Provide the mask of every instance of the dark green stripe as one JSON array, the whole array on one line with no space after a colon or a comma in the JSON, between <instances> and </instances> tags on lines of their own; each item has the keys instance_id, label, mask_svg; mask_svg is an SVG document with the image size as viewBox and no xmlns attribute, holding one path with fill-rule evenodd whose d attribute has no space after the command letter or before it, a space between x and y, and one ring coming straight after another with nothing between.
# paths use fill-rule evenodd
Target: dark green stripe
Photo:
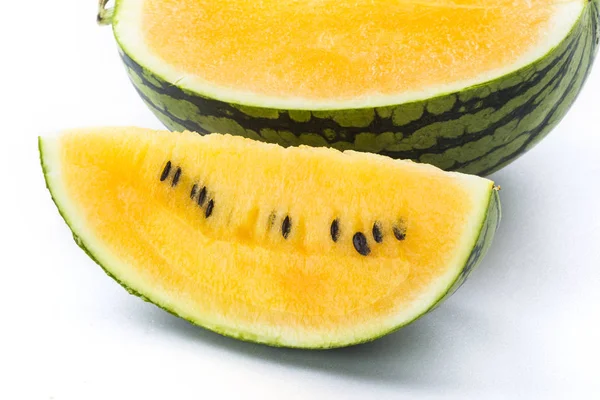
<instances>
[{"instance_id":1,"label":"dark green stripe","mask_svg":"<svg viewBox=\"0 0 600 400\"><path fill-rule=\"evenodd\" d=\"M142 99L150 108L153 113L164 123L166 124L172 121L182 126L186 127L186 129L196 132L202 131L201 127L192 121L179 119L179 118L171 114L167 111L156 104L141 91L132 80L135 90Z\"/></svg>"},{"instance_id":2,"label":"dark green stripe","mask_svg":"<svg viewBox=\"0 0 600 400\"><path fill-rule=\"evenodd\" d=\"M510 144L524 136L529 137L519 148L519 150L510 153L507 157L512 158L514 154L518 153L536 138L544 129L548 128L547 123L555 114L559 107L563 105L564 101L558 101L547 113L542 122L533 129L525 131L515 136L513 140L504 144L490 148L487 152L467 162L462 163L458 163L454 166L459 169L468 169L470 165L483 159L500 149L508 147ZM562 83L570 77L566 72L571 65L570 63L564 65L560 72L553 78L552 82L553 90L560 88ZM579 73L584 60L586 44L584 41L583 50L576 71L570 83L563 93L568 93L579 76ZM485 170L481 173L486 174L495 169L495 167L506 160L502 159L503 160ZM545 107L543 104L534 108L534 112ZM539 96L529 100L530 105L535 102Z\"/></svg>"},{"instance_id":3,"label":"dark green stripe","mask_svg":"<svg viewBox=\"0 0 600 400\"><path fill-rule=\"evenodd\" d=\"M575 99L568 96L574 89L576 98L579 94L588 76L595 57L595 53L597 48L597 41L596 26L592 24L594 27L587 36L582 44L583 48L582 54L579 60L578 66L562 96L561 101L554 105L540 124L533 129L525 132L519 136L527 135L528 139L515 151L503 157L495 164L480 172L482 175L486 175L498 169L499 166L504 165L523 153L531 143L537 140L541 140L540 135L546 133L554 127L562 118L566 112L554 121L551 127L548 123L556 116L556 113L566 106L569 107Z\"/></svg>"}]
</instances>

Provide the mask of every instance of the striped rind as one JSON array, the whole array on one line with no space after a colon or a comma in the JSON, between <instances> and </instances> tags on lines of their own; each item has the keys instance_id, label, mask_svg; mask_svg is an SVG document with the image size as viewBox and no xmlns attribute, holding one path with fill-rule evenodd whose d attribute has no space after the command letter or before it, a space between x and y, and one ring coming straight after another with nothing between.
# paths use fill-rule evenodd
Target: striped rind
<instances>
[{"instance_id":1,"label":"striped rind","mask_svg":"<svg viewBox=\"0 0 600 400\"><path fill-rule=\"evenodd\" d=\"M494 188L490 196L485 217L482 222L478 235L471 252L464 265L446 291L441 293L439 298L426 310L421 314L399 326L367 341L371 341L400 329L405 326L415 321L426 314L440 306L443 302L454 294L466 281L471 274L481 263L488 251L493 241L496 232L500 224L502 211L500 202L499 191Z\"/></svg>"},{"instance_id":2,"label":"striped rind","mask_svg":"<svg viewBox=\"0 0 600 400\"><path fill-rule=\"evenodd\" d=\"M545 56L529 65L503 77L471 88L421 101L381 107L317 111L273 109L229 103L209 98L179 87L176 82L169 82L144 67L122 48L120 53L134 86L144 101L168 129L175 130L190 130L205 134L214 132L235 134L286 146L304 144L379 153L395 158L407 159L432 164L444 169L486 176L506 165L534 146L550 132L568 111L583 85L592 65L598 46L598 0L588 2L568 36Z\"/></svg>"},{"instance_id":3,"label":"striped rind","mask_svg":"<svg viewBox=\"0 0 600 400\"><path fill-rule=\"evenodd\" d=\"M289 347L322 349L348 346L371 341L397 330L419 318L439 304L458 289L484 257L491 243L500 220L500 204L497 190L491 190L490 196L483 196L477 219L482 222L476 225L472 235L473 241L465 246L471 251L466 251L463 260L451 273L448 285L431 290L427 300L421 301L422 306L408 318L402 319L401 324L389 328L390 323L386 328L370 330L369 334L358 335L354 337L334 341L304 342L300 343L287 341L284 337L261 336L249 331L234 329L230 326L220 326L206 323L191 316L180 313L172 306L156 299L150 292L144 294L113 272L117 270L108 260L114 260L112 256L108 255L95 246L90 234L77 218L73 210L73 206L59 183L59 177L60 166L56 165L59 161L52 156L52 152L40 137L38 144L41 164L46 185L60 214L72 231L73 237L77 245L114 280L126 289L129 293L154 304L170 313L199 326L222 335L245 341L264 344L279 347Z\"/></svg>"},{"instance_id":4,"label":"striped rind","mask_svg":"<svg viewBox=\"0 0 600 400\"><path fill-rule=\"evenodd\" d=\"M502 214L499 194L499 190L494 189L491 195L486 217L483 223L477 240L469 257L457 279L448 290L444 296L439 300L437 304L441 304L441 302L456 292L465 282L470 275L479 265L491 246L492 242L501 220Z\"/></svg>"}]
</instances>

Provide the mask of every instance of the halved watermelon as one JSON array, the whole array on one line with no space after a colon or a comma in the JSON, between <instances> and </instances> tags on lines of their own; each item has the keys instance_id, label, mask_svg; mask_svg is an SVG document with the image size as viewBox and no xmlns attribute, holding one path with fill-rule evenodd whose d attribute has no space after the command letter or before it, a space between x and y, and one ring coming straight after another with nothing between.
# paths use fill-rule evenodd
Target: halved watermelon
<instances>
[{"instance_id":1,"label":"halved watermelon","mask_svg":"<svg viewBox=\"0 0 600 400\"><path fill-rule=\"evenodd\" d=\"M500 218L498 193L491 181L478 177L442 171L435 167L371 154L301 146L288 148L228 135L201 136L191 132L167 133L134 128L100 128L69 131L56 137L40 139L40 152L46 181L56 204L83 249L114 278L131 291L192 322L225 335L271 345L313 348L339 347L375 339L418 318L458 288L487 251Z\"/></svg>"},{"instance_id":2,"label":"halved watermelon","mask_svg":"<svg viewBox=\"0 0 600 400\"><path fill-rule=\"evenodd\" d=\"M130 77L141 97L166 126L173 130L231 133L287 146L302 144L366 151L433 164L444 169L486 175L504 166L539 142L563 117L577 96L591 67L598 45L598 0L260 0L117 0L114 12L101 8L101 22L111 23Z\"/></svg>"}]
</instances>

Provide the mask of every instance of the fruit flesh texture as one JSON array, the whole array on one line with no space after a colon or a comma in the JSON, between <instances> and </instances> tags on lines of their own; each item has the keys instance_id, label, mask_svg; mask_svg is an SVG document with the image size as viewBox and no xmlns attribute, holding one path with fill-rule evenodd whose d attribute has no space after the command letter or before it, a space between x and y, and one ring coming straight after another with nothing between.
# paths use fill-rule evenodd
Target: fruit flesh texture
<instances>
[{"instance_id":1,"label":"fruit flesh texture","mask_svg":"<svg viewBox=\"0 0 600 400\"><path fill-rule=\"evenodd\" d=\"M491 181L441 172L431 167L359 153L343 154L332 150L302 148L284 149L235 137L215 135L200 137L193 133L168 134L132 129L108 129L79 134L74 132L59 138L60 178L80 220L113 257L128 266L127 271L111 272L125 280L158 291L164 307L172 309L168 301L176 302L183 315L197 309L214 322L274 330L283 329L324 333L378 321L409 306L454 264L464 264L478 235L491 185ZM370 255L360 255L352 239L357 232L366 234ZM193 184L208 188L204 207L190 197ZM401 218L407 235L402 241L393 236L393 227ZM370 233L376 220L383 231L383 243L376 243ZM337 243L332 240L330 226L337 218L340 231ZM287 215L291 229L286 239L281 230ZM209 198L215 206L206 218ZM166 161L172 166L165 176Z\"/></svg>"},{"instance_id":2,"label":"fruit flesh texture","mask_svg":"<svg viewBox=\"0 0 600 400\"><path fill-rule=\"evenodd\" d=\"M295 1L267 0L144 0L142 26L145 41L152 52L179 70L197 76L216 85L273 96L312 99L346 99L420 91L450 83L472 80L513 63L530 53L551 29L556 0L388 0L350 1L328 0Z\"/></svg>"}]
</instances>

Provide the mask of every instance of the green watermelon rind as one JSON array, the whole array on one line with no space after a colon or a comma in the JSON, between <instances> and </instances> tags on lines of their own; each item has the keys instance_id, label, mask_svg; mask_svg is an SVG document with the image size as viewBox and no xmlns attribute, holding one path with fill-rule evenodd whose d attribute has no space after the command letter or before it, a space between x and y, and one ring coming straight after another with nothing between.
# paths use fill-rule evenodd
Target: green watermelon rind
<instances>
[{"instance_id":1,"label":"green watermelon rind","mask_svg":"<svg viewBox=\"0 0 600 400\"><path fill-rule=\"evenodd\" d=\"M105 273L131 294L197 326L224 336L248 342L263 344L274 347L279 347L309 349L327 349L351 346L372 341L389 334L413 322L439 305L456 291L466 280L470 274L479 264L484 257L490 245L501 218L500 202L497 190L493 189L489 197L481 223L471 247L471 251L449 283L431 303L432 304L409 320L405 320L402 324L395 326L391 329L383 330L375 335L354 340L333 342L325 342L312 345L304 343L300 345L277 340L244 331L238 331L230 327L205 324L178 313L169 307L151 299L129 285L114 274L100 261L101 257L97 256L88 246L80 233L76 232L75 226L68 213L61 204L55 192L49 176L49 169L44 156L44 149L43 138L39 137L38 142L39 157L47 189L49 190L51 197L61 216L71 231L75 242Z\"/></svg>"},{"instance_id":2,"label":"green watermelon rind","mask_svg":"<svg viewBox=\"0 0 600 400\"><path fill-rule=\"evenodd\" d=\"M357 344L369 342L390 334L416 321L428 313L439 307L459 289L467 280L470 275L480 265L491 246L492 242L501 220L501 210L500 199L498 191L494 188L490 196L485 217L479 229L479 232L474 244L473 249L464 263L464 264L450 284L432 304L431 306L418 315L413 319L384 332L379 336L375 337L356 343Z\"/></svg>"},{"instance_id":3,"label":"green watermelon rind","mask_svg":"<svg viewBox=\"0 0 600 400\"><path fill-rule=\"evenodd\" d=\"M578 21L565 38L545 55L528 65L504 76L457 92L444 94L432 98L402 104L367 108L312 110L301 109L293 110L261 107L255 104L236 104L211 98L191 91L145 68L132 52L126 49L119 38L116 22L113 27L121 56L133 85L145 103L167 128L178 131L185 129L205 134L214 132L234 134L287 146L304 144L378 153L392 157L432 164L444 169L485 176L494 172L513 161L541 141L561 120L574 102L588 75L597 52L599 35L598 0L592 0L585 5ZM119 1L114 16L119 19Z\"/></svg>"}]
</instances>

